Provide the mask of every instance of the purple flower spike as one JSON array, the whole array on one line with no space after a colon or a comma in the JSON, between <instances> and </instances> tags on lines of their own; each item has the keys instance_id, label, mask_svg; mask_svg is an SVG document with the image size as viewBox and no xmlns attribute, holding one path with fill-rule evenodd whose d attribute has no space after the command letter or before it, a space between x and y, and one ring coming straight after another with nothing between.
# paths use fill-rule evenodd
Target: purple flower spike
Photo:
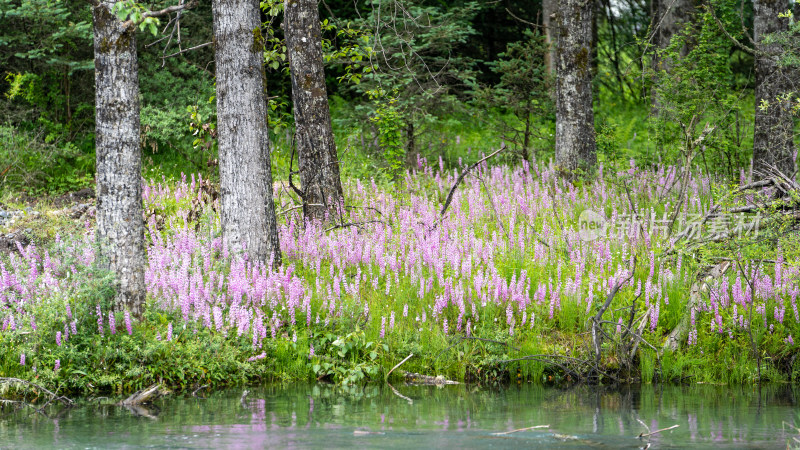
<instances>
[{"instance_id":1,"label":"purple flower spike","mask_svg":"<svg viewBox=\"0 0 800 450\"><path fill-rule=\"evenodd\" d=\"M127 309L124 314L124 319L127 331L129 335L132 335L132 329L130 313Z\"/></svg>"}]
</instances>

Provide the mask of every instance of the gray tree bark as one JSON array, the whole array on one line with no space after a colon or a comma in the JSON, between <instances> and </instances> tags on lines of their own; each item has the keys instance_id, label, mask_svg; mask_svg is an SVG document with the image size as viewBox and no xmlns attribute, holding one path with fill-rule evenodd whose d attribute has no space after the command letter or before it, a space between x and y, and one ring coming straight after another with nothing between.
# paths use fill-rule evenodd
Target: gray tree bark
<instances>
[{"instance_id":1,"label":"gray tree bark","mask_svg":"<svg viewBox=\"0 0 800 450\"><path fill-rule=\"evenodd\" d=\"M296 128L296 142L298 153L301 188L303 195L303 207L305 218L324 219L327 213L335 213L343 201L343 196L337 152L333 134L324 74L318 0L286 0L284 4L284 26L292 84L292 95Z\"/></svg>"},{"instance_id":2,"label":"gray tree bark","mask_svg":"<svg viewBox=\"0 0 800 450\"><path fill-rule=\"evenodd\" d=\"M591 56L593 2L581 0L564 0L559 2L556 17L556 107L555 161L561 171L570 174L579 169L590 171L597 162L592 101L592 77Z\"/></svg>"},{"instance_id":3,"label":"gray tree bark","mask_svg":"<svg viewBox=\"0 0 800 450\"><path fill-rule=\"evenodd\" d=\"M216 78L217 121L221 196L221 216L223 240L231 251L246 253L251 261L271 262L274 268L280 265L281 259L273 197L267 115L266 81L263 63L263 43L259 4L259 0L213 0L213 11Z\"/></svg>"},{"instance_id":4,"label":"gray tree bark","mask_svg":"<svg viewBox=\"0 0 800 450\"><path fill-rule=\"evenodd\" d=\"M552 30L555 22L551 16L556 12L557 4L557 0L542 0L542 23L545 40L548 47L548 51L545 55L545 64L548 71L551 75L555 73L555 63L556 59L555 52L555 47L553 41L553 37L556 33Z\"/></svg>"},{"instance_id":5,"label":"gray tree bark","mask_svg":"<svg viewBox=\"0 0 800 450\"><path fill-rule=\"evenodd\" d=\"M135 35L135 27L125 27L112 12L116 0L100 0L93 7L96 101L96 147L97 237L100 264L115 273L117 292L116 308L120 310L129 309L133 316L140 317L144 309L146 294L144 279L145 256L144 247L144 224L142 214L142 192L138 71Z\"/></svg>"},{"instance_id":6,"label":"gray tree bark","mask_svg":"<svg viewBox=\"0 0 800 450\"><path fill-rule=\"evenodd\" d=\"M781 96L794 91L793 86L791 69L780 66L778 59L781 52L781 44L763 44L764 37L769 34L788 30L790 19L777 17L781 13L785 13L789 8L789 2L784 0L755 0L754 5L754 37L757 47L761 54L756 55L755 64L756 81L755 94L755 119L753 161L755 178L765 178L774 168L790 177L795 171L793 136L793 120L789 103L780 101ZM766 102L769 106L762 110L762 102Z\"/></svg>"},{"instance_id":7,"label":"gray tree bark","mask_svg":"<svg viewBox=\"0 0 800 450\"><path fill-rule=\"evenodd\" d=\"M696 5L696 0L651 0L651 12L654 27L652 37L652 42L654 49L652 61L653 67L656 72L661 70L670 71L669 62L661 58L660 54L670 43L673 36L682 30L685 25L691 21ZM654 115L660 111L660 101L653 86L651 93L651 110ZM680 56L685 57L691 48L685 44L680 50Z\"/></svg>"}]
</instances>

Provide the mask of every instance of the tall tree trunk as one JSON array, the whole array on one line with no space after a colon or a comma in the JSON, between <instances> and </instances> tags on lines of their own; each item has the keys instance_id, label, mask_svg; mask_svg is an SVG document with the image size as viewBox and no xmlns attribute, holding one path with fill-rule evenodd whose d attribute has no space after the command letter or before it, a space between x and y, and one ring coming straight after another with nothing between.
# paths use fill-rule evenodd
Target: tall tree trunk
<instances>
[{"instance_id":1,"label":"tall tree trunk","mask_svg":"<svg viewBox=\"0 0 800 450\"><path fill-rule=\"evenodd\" d=\"M213 11L215 51L219 162L221 192L221 217L223 241L233 252L244 251L251 260L270 262L277 268L281 261L273 196L270 166L270 146L267 124L266 80L263 64L263 40L260 30L261 25L259 0L213 0Z\"/></svg>"},{"instance_id":2,"label":"tall tree trunk","mask_svg":"<svg viewBox=\"0 0 800 450\"><path fill-rule=\"evenodd\" d=\"M555 73L555 63L556 59L555 54L555 47L553 42L555 33L553 29L555 22L551 16L556 12L557 4L557 0L542 0L542 23L545 40L548 50L545 54L545 63L548 73L552 75Z\"/></svg>"},{"instance_id":3,"label":"tall tree trunk","mask_svg":"<svg viewBox=\"0 0 800 450\"><path fill-rule=\"evenodd\" d=\"M795 168L793 138L793 120L789 104L778 99L792 90L791 69L780 67L778 60L781 49L781 44L763 44L763 39L769 34L788 30L789 18L778 18L779 13L785 13L789 8L789 1L771 0L755 0L754 5L754 38L759 50L762 54L756 56L755 63L756 82L755 93L755 117L753 158L755 178L762 178L775 168L788 176L793 175ZM762 109L762 102L766 102L770 106Z\"/></svg>"},{"instance_id":4,"label":"tall tree trunk","mask_svg":"<svg viewBox=\"0 0 800 450\"><path fill-rule=\"evenodd\" d=\"M591 55L591 60L592 76L593 80L597 76L599 68L598 49L599 38L598 31L598 16L602 13L600 1L598 0L588 0L593 6L593 10L591 22L591 43L590 47Z\"/></svg>"},{"instance_id":5,"label":"tall tree trunk","mask_svg":"<svg viewBox=\"0 0 800 450\"><path fill-rule=\"evenodd\" d=\"M592 100L592 84L591 55L593 2L581 0L565 0L559 2L557 16L556 63L556 114L555 159L559 169L569 174L578 169L589 170L597 163Z\"/></svg>"},{"instance_id":6,"label":"tall tree trunk","mask_svg":"<svg viewBox=\"0 0 800 450\"><path fill-rule=\"evenodd\" d=\"M418 163L419 153L417 149L415 137L416 137L416 133L413 119L409 117L404 131L406 136L406 146L405 150L406 166L413 171L419 169Z\"/></svg>"},{"instance_id":7,"label":"tall tree trunk","mask_svg":"<svg viewBox=\"0 0 800 450\"><path fill-rule=\"evenodd\" d=\"M529 98L526 103L526 107L524 110L526 115L522 151L522 159L525 161L529 161L529 150L531 134L531 120L533 114L532 107L532 100Z\"/></svg>"},{"instance_id":8,"label":"tall tree trunk","mask_svg":"<svg viewBox=\"0 0 800 450\"><path fill-rule=\"evenodd\" d=\"M135 27L124 27L112 12L116 0L101 0L93 8L96 104L96 143L97 239L101 264L112 271L116 276L117 296L116 307L120 310L127 308L136 317L140 317L144 309L146 294L144 279L145 258L144 245L144 224L142 214L142 191L138 71L135 35Z\"/></svg>"},{"instance_id":9,"label":"tall tree trunk","mask_svg":"<svg viewBox=\"0 0 800 450\"><path fill-rule=\"evenodd\" d=\"M343 200L343 195L336 147L332 127L324 74L318 0L286 0L284 4L284 25L291 76L297 144L304 214L306 218L323 219L328 212L336 212Z\"/></svg>"},{"instance_id":10,"label":"tall tree trunk","mask_svg":"<svg viewBox=\"0 0 800 450\"><path fill-rule=\"evenodd\" d=\"M653 20L652 44L654 48L652 60L653 67L657 74L662 70L670 72L669 62L661 58L661 53L666 49L674 35L680 32L685 25L690 22L694 12L697 0L651 0L651 13ZM651 92L651 113L656 116L660 109L660 100L655 92L655 82ZM685 57L691 48L685 44L680 50L680 57Z\"/></svg>"}]
</instances>

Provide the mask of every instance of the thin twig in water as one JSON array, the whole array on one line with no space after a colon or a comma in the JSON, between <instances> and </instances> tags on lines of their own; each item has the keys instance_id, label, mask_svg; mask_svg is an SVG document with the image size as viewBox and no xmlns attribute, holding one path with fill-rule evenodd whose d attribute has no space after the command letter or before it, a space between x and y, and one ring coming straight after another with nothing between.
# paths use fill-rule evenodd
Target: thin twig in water
<instances>
[{"instance_id":1,"label":"thin twig in water","mask_svg":"<svg viewBox=\"0 0 800 450\"><path fill-rule=\"evenodd\" d=\"M505 435L513 433L537 429L549 428L549 425L538 425L536 426L529 427L503 432L499 432L493 433L491 434L497 436L504 435Z\"/></svg>"},{"instance_id":2,"label":"thin twig in water","mask_svg":"<svg viewBox=\"0 0 800 450\"><path fill-rule=\"evenodd\" d=\"M642 433L637 437L640 439L644 437L646 437L665 431L671 430L676 428L679 427L679 423L670 427L665 428L661 429L645 434L646 433Z\"/></svg>"},{"instance_id":3,"label":"thin twig in water","mask_svg":"<svg viewBox=\"0 0 800 450\"><path fill-rule=\"evenodd\" d=\"M410 398L403 395L395 388L389 383L387 383L387 384L393 392L394 394L403 399L406 400L409 404L413 404L413 400Z\"/></svg>"}]
</instances>

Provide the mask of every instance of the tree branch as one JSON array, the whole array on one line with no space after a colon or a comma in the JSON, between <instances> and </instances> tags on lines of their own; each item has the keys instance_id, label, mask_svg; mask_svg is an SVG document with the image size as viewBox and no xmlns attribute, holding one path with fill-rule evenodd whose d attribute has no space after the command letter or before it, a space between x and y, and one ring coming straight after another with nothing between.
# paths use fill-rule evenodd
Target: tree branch
<instances>
[{"instance_id":1,"label":"tree branch","mask_svg":"<svg viewBox=\"0 0 800 450\"><path fill-rule=\"evenodd\" d=\"M137 23L130 19L122 23L122 27L125 29L136 26L143 21L148 18L154 18L164 16L176 12L182 11L186 9L190 9L197 5L196 0L194 0L182 5L176 5L157 11L148 11L142 14L141 18Z\"/></svg>"},{"instance_id":2,"label":"tree branch","mask_svg":"<svg viewBox=\"0 0 800 450\"><path fill-rule=\"evenodd\" d=\"M470 166L463 171L456 180L450 190L443 206L440 212L440 216L439 220L441 220L452 201L453 196L458 186L463 180L466 175L472 170L479 165L502 151L506 149L505 143L502 143L500 149L485 157Z\"/></svg>"},{"instance_id":3,"label":"tree branch","mask_svg":"<svg viewBox=\"0 0 800 450\"><path fill-rule=\"evenodd\" d=\"M195 50L209 46L213 44L213 42L207 42L202 44L175 52L169 55L164 56L162 59L166 59L172 57L191 51Z\"/></svg>"}]
</instances>

